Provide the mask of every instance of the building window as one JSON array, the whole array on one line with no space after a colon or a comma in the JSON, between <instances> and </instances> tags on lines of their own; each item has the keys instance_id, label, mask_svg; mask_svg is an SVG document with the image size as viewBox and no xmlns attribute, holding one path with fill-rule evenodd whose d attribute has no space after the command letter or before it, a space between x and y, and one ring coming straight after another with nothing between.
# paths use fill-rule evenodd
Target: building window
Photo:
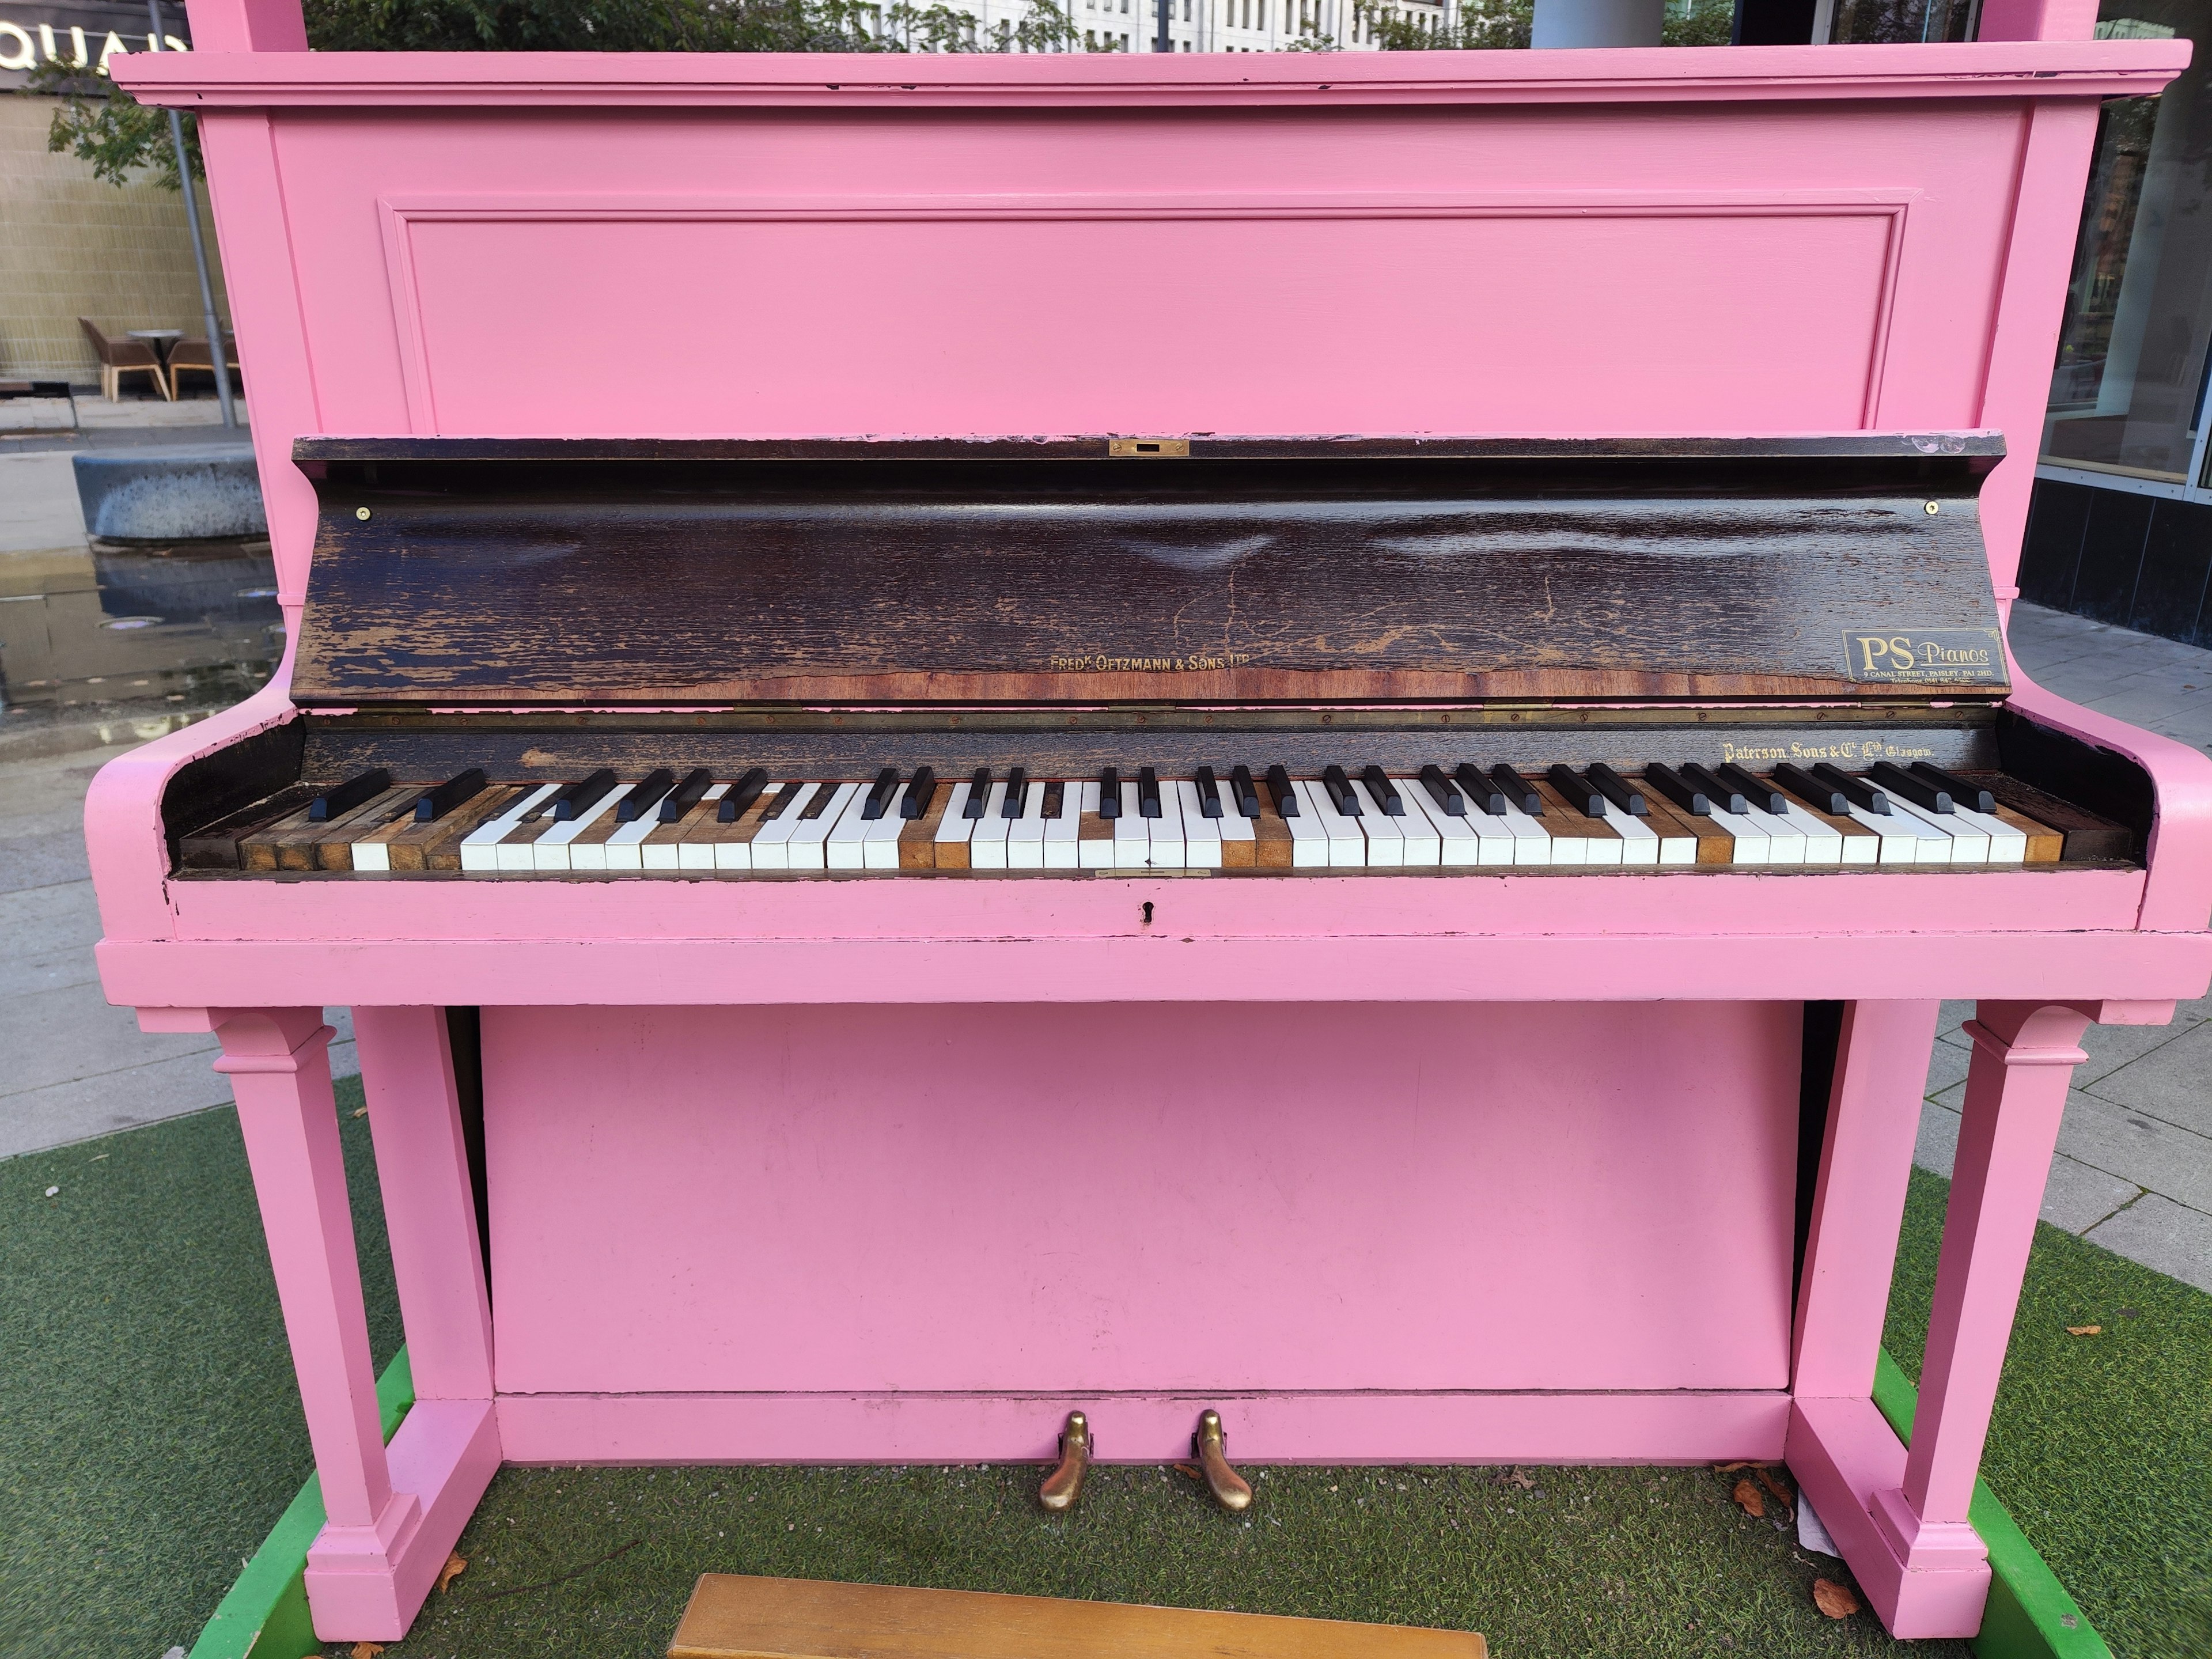
<instances>
[{"instance_id":1,"label":"building window","mask_svg":"<svg viewBox=\"0 0 2212 1659\"><path fill-rule=\"evenodd\" d=\"M2197 452L2212 337L2212 300L2204 276L2212 264L2212 201L2203 159L2212 143L2212 94L2201 45L2196 62L2157 97L2112 99L2103 106L2062 330L2042 449L2044 463L2178 484L2203 483ZM2212 40L2212 0L2106 0L2096 30L2100 38L2188 37L2201 43Z\"/></svg>"}]
</instances>

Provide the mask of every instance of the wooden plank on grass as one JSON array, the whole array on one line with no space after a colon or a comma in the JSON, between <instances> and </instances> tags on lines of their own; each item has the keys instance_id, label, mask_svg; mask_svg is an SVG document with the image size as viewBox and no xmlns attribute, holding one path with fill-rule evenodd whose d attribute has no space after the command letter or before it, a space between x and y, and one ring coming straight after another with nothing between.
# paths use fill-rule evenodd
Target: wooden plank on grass
<instances>
[{"instance_id":1,"label":"wooden plank on grass","mask_svg":"<svg viewBox=\"0 0 2212 1659\"><path fill-rule=\"evenodd\" d=\"M708 1573L700 1578L669 1651L672 1659L1485 1659L1486 1644L1480 1633L1082 1601Z\"/></svg>"}]
</instances>

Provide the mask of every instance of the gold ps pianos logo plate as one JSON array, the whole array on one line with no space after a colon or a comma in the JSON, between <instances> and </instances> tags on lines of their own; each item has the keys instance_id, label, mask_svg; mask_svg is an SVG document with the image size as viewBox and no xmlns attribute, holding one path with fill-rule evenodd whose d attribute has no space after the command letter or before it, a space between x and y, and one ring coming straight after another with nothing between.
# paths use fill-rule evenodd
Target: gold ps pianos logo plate
<instances>
[{"instance_id":1,"label":"gold ps pianos logo plate","mask_svg":"<svg viewBox=\"0 0 2212 1659\"><path fill-rule=\"evenodd\" d=\"M1109 455L1114 458L1144 458L1150 459L1188 458L1190 451L1189 440L1172 438L1113 438L1109 440Z\"/></svg>"},{"instance_id":2,"label":"gold ps pianos logo plate","mask_svg":"<svg viewBox=\"0 0 2212 1659\"><path fill-rule=\"evenodd\" d=\"M1856 681L1878 683L2002 684L2008 682L1999 632L1994 628L1919 629L1846 629L1844 635L1848 675Z\"/></svg>"}]
</instances>

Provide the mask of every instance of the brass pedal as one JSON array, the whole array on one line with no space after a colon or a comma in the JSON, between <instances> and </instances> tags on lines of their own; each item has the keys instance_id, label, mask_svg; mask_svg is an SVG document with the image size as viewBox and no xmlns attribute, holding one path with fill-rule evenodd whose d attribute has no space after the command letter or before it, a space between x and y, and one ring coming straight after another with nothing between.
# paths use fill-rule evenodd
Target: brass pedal
<instances>
[{"instance_id":1,"label":"brass pedal","mask_svg":"<svg viewBox=\"0 0 2212 1659\"><path fill-rule=\"evenodd\" d=\"M1202 1413L1192 1440L1192 1452L1215 1499L1225 1509L1236 1513L1249 1507L1254 1497L1252 1487L1228 1462L1225 1454L1225 1434L1219 1414L1210 1407Z\"/></svg>"},{"instance_id":2,"label":"brass pedal","mask_svg":"<svg viewBox=\"0 0 2212 1659\"><path fill-rule=\"evenodd\" d=\"M1072 1508L1079 1495L1081 1486L1094 1452L1086 1416L1081 1411L1071 1411L1059 1440L1060 1460L1043 1482L1039 1493L1039 1501L1045 1510L1060 1513Z\"/></svg>"}]
</instances>

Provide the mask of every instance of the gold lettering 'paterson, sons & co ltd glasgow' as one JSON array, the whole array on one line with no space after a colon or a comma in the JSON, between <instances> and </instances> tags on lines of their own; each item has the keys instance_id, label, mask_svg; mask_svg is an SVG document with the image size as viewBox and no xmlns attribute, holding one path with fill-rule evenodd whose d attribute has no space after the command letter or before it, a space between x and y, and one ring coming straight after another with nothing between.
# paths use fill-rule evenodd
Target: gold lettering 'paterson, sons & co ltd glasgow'
<instances>
[{"instance_id":1,"label":"gold lettering 'paterson, sons & co ltd glasgow'","mask_svg":"<svg viewBox=\"0 0 2212 1659\"><path fill-rule=\"evenodd\" d=\"M1995 628L1953 628L1926 629L1871 628L1844 629L1844 639L1848 677L1859 682L2002 685L2009 683L2000 635Z\"/></svg>"}]
</instances>

